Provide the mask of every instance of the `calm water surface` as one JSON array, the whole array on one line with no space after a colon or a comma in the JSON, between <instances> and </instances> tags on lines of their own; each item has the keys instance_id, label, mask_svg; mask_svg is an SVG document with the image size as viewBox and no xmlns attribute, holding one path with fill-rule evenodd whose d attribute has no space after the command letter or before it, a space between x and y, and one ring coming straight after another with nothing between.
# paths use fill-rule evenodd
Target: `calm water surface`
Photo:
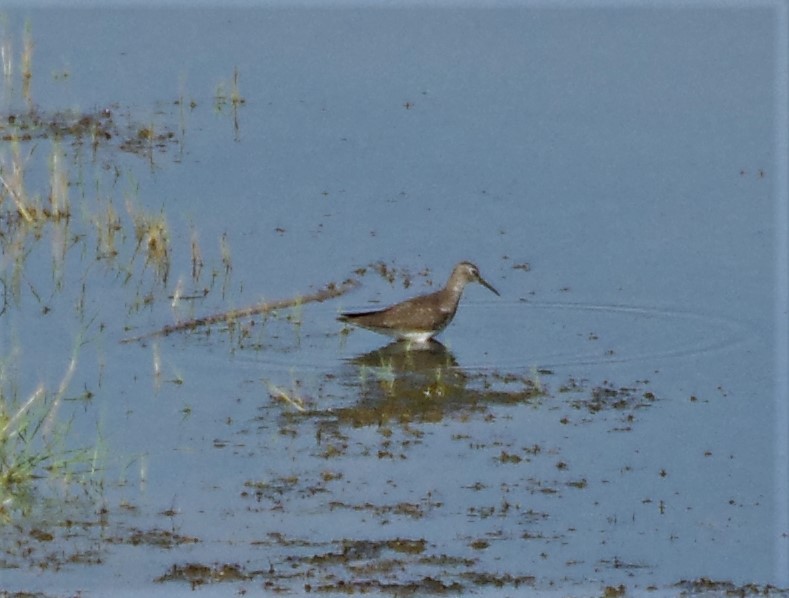
<instances>
[{"instance_id":1,"label":"calm water surface","mask_svg":"<svg viewBox=\"0 0 789 598\"><path fill-rule=\"evenodd\" d=\"M773 221L779 162L774 143L776 10L762 9L320 9L10 11L5 24L18 52L25 21L34 40L32 98L40 114L110 112L128 139L147 127L166 135L154 151L124 152L114 136L94 153L65 139L53 151L52 136L19 143L28 160L28 186L49 193L52 151L65 153L72 218L25 238L22 281L13 298L16 256L3 255L4 310L0 316L6 386L25 398L42 382L54 398L74 354L78 358L57 416L69 425L65 446L90 448L95 459L77 481L44 483L2 531L2 589L62 595L130 592L327 591L601 594L608 585L667 594L749 584L787 587L787 502L783 494L774 364L775 240L786 224ZM439 347L413 355L366 331L342 331L338 311L380 306L442 286L454 263L473 260L502 297L472 284ZM119 341L189 318L315 291L351 277L360 285L339 298L214 327L123 344ZM146 259L150 237L138 244L134 231L140 214L166 219L168 276ZM110 204L118 214L117 258L100 253ZM19 90L6 88L4 115L25 109ZM195 275L195 246L204 268Z\"/></svg>"}]
</instances>

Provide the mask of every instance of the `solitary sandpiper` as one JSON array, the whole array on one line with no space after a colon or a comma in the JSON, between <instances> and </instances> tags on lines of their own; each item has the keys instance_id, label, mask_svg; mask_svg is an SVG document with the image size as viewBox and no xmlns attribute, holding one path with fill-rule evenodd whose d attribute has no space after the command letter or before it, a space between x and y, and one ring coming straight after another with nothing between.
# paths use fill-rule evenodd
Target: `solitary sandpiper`
<instances>
[{"instance_id":1,"label":"solitary sandpiper","mask_svg":"<svg viewBox=\"0 0 789 598\"><path fill-rule=\"evenodd\" d=\"M424 343L447 327L455 315L464 288L468 282L478 282L499 296L498 291L481 277L478 269L474 264L464 261L456 265L443 289L429 294L413 298L380 310L357 313L343 313L338 319L343 322L349 323L400 339Z\"/></svg>"}]
</instances>

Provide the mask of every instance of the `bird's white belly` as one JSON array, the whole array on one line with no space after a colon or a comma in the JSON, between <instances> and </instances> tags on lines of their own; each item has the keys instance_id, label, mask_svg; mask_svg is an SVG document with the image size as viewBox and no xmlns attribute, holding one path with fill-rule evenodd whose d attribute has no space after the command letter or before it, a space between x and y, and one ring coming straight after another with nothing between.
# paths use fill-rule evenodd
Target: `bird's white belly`
<instances>
[{"instance_id":1,"label":"bird's white belly","mask_svg":"<svg viewBox=\"0 0 789 598\"><path fill-rule=\"evenodd\" d=\"M418 343L424 343L428 341L436 332L430 331L407 331L398 333L398 336L403 339Z\"/></svg>"}]
</instances>

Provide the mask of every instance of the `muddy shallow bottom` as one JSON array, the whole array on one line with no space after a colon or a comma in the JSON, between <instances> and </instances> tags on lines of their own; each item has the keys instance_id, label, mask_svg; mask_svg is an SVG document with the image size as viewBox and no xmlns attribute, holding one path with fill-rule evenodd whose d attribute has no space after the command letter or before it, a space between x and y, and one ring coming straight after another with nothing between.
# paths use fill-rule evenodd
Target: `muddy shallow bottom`
<instances>
[{"instance_id":1,"label":"muddy shallow bottom","mask_svg":"<svg viewBox=\"0 0 789 598\"><path fill-rule=\"evenodd\" d=\"M622 351L599 351L596 362L588 357L601 339L577 334L575 354L564 356L565 365L529 365L508 369L482 365L486 340L454 351L437 342L420 351L395 342L353 356L355 346L372 347L380 337L364 332L296 333L287 318L267 323L266 342L291 342L300 337L294 359L335 352L334 364L287 368L288 350L261 349L263 339L227 354L228 337L213 336L208 354L199 333L113 349L128 355L157 355L164 373L160 388L147 397L118 390L125 407L104 421L125 463L110 457L98 488L85 489L101 506L99 511L82 510L85 496L35 509L37 514L3 531L4 561L16 588L34 591L62 584L100 592L109 580L103 575L84 577L91 570L109 572L114 588L133 591L141 580L175 590L232 586L237 591L415 594L473 592L609 592L647 590L672 593L694 588L704 570L711 589L746 583L752 564L739 569L726 559L731 550L752 550L742 533L760 520L770 499L735 480L739 462L748 458L705 427L732 406L722 388L700 395L666 393L661 368L652 368L651 379L592 380L588 372L603 367L614 373L646 371L645 363L671 364L678 358L653 345L654 355L624 360ZM709 345L694 353L696 364L719 359L754 341L745 326L722 328L712 319L704 335L683 324L690 316L617 309L608 313L645 327L678 319L692 349L702 336ZM554 349L546 339L542 348L550 358L573 345L559 335ZM556 304L562 323L588 310ZM470 303L459 318L494 308ZM329 310L305 308L305 322ZM665 433L681 440L681 458ZM219 372L233 370L232 386ZM467 353L475 368L461 366ZM166 375L178 371L178 382Z\"/></svg>"}]
</instances>

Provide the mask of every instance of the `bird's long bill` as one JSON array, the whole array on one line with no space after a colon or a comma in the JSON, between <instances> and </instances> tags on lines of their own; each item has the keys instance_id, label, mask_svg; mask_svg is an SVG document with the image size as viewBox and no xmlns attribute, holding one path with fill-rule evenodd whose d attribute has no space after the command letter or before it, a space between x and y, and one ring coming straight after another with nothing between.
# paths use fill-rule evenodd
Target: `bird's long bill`
<instances>
[{"instance_id":1,"label":"bird's long bill","mask_svg":"<svg viewBox=\"0 0 789 598\"><path fill-rule=\"evenodd\" d=\"M500 296L500 293L489 283L480 276L478 276L478 280L480 284L481 284L487 288L498 296Z\"/></svg>"}]
</instances>

